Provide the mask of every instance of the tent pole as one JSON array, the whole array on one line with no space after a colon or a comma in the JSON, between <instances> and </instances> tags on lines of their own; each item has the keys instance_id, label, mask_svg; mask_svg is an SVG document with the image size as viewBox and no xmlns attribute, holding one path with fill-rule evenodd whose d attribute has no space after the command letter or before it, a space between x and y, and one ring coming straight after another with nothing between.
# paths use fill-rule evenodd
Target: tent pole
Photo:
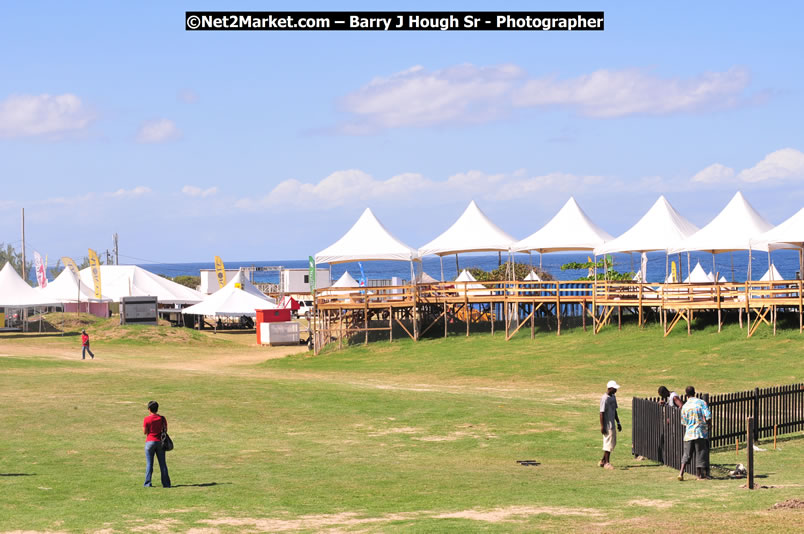
<instances>
[{"instance_id":1,"label":"tent pole","mask_svg":"<svg viewBox=\"0 0 804 534\"><path fill-rule=\"evenodd\" d=\"M455 276L460 275L460 271L459 264L458 253L455 254L456 270L457 275Z\"/></svg>"},{"instance_id":2,"label":"tent pole","mask_svg":"<svg viewBox=\"0 0 804 534\"><path fill-rule=\"evenodd\" d=\"M712 255L712 272L715 279L714 281L717 282L716 264L715 261L715 254L713 250Z\"/></svg>"},{"instance_id":3,"label":"tent pole","mask_svg":"<svg viewBox=\"0 0 804 534\"><path fill-rule=\"evenodd\" d=\"M769 276L769 280L772 281L774 280L772 268L771 269L772 264L771 259L770 247L769 246L767 257L768 255L768 264Z\"/></svg>"},{"instance_id":4,"label":"tent pole","mask_svg":"<svg viewBox=\"0 0 804 534\"><path fill-rule=\"evenodd\" d=\"M532 251L528 251L529 257L529 263L532 270L533 264Z\"/></svg>"},{"instance_id":5,"label":"tent pole","mask_svg":"<svg viewBox=\"0 0 804 534\"><path fill-rule=\"evenodd\" d=\"M443 257L441 254L439 257L440 261L441 277L441 282L444 282L444 272Z\"/></svg>"},{"instance_id":6,"label":"tent pole","mask_svg":"<svg viewBox=\"0 0 804 534\"><path fill-rule=\"evenodd\" d=\"M594 267L593 290L592 300L593 330L593 334L596 335L598 330L597 325L597 308L596 304L597 284L597 256L598 255L594 254Z\"/></svg>"},{"instance_id":7,"label":"tent pole","mask_svg":"<svg viewBox=\"0 0 804 534\"><path fill-rule=\"evenodd\" d=\"M730 252L731 273L731 281L734 282L734 267L733 256L733 252L734 251Z\"/></svg>"},{"instance_id":8,"label":"tent pole","mask_svg":"<svg viewBox=\"0 0 804 534\"><path fill-rule=\"evenodd\" d=\"M688 278L690 278L690 283L691 281L691 276L690 257L690 253L691 252L687 251L687 260L688 274Z\"/></svg>"},{"instance_id":9,"label":"tent pole","mask_svg":"<svg viewBox=\"0 0 804 534\"><path fill-rule=\"evenodd\" d=\"M542 267L542 258L543 254L540 250L539 252L539 265L540 271L543 270Z\"/></svg>"}]
</instances>

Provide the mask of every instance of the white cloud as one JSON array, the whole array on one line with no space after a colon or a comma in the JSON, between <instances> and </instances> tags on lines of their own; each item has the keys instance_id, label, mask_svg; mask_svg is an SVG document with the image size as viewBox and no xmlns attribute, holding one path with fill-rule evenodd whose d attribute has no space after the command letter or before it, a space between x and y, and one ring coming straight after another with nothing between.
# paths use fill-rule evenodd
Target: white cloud
<instances>
[{"instance_id":1,"label":"white cloud","mask_svg":"<svg viewBox=\"0 0 804 534\"><path fill-rule=\"evenodd\" d=\"M562 81L554 77L528 78L524 70L515 65L507 64L484 67L466 64L434 71L417 66L387 77L379 77L342 99L341 107L356 118L340 126L340 133L359 135L387 128L428 126L450 124L484 123L507 115L514 107L527 108L567 107L584 116L596 118L611 118L637 114L660 115L687 112L703 112L735 105L745 100L742 94L749 82L748 72L740 67L723 72L707 72L692 78L662 78L640 69L614 70L601 70Z\"/></svg>"},{"instance_id":2,"label":"white cloud","mask_svg":"<svg viewBox=\"0 0 804 534\"><path fill-rule=\"evenodd\" d=\"M739 173L738 178L743 181L748 182L760 182L770 180L804 179L804 153L795 149L789 148L774 151L769 154L753 167L744 170Z\"/></svg>"},{"instance_id":3,"label":"white cloud","mask_svg":"<svg viewBox=\"0 0 804 534\"><path fill-rule=\"evenodd\" d=\"M188 196L195 197L206 197L214 195L218 192L218 187L211 187L207 189L202 189L198 187L189 185L185 185L182 189L182 193Z\"/></svg>"},{"instance_id":4,"label":"white cloud","mask_svg":"<svg viewBox=\"0 0 804 534\"><path fill-rule=\"evenodd\" d=\"M181 133L174 122L168 119L163 118L144 122L141 126L137 136L138 143L158 143L173 140L181 137Z\"/></svg>"},{"instance_id":5,"label":"white cloud","mask_svg":"<svg viewBox=\"0 0 804 534\"><path fill-rule=\"evenodd\" d=\"M618 70L599 70L592 73L563 81L552 78L545 78L530 80L514 93L514 104L520 107L566 106L585 116L597 118L611 118L637 114L660 115L681 112L709 111L737 104L740 93L746 88L750 77L745 69L733 68L725 72L708 72L692 79L670 78L660 78L638 69Z\"/></svg>"},{"instance_id":6,"label":"white cloud","mask_svg":"<svg viewBox=\"0 0 804 534\"><path fill-rule=\"evenodd\" d=\"M107 197L124 198L138 197L151 192L151 188L144 186L137 186L129 190L123 189L118 189L117 191L105 193L102 195Z\"/></svg>"},{"instance_id":7,"label":"white cloud","mask_svg":"<svg viewBox=\"0 0 804 534\"><path fill-rule=\"evenodd\" d=\"M705 168L694 175L691 180L692 182L701 183L714 183L728 181L733 178L735 173L733 169L719 163L715 163Z\"/></svg>"},{"instance_id":8,"label":"white cloud","mask_svg":"<svg viewBox=\"0 0 804 534\"><path fill-rule=\"evenodd\" d=\"M0 137L8 138L47 135L55 135L83 129L89 125L93 118L93 114L88 110L79 97L70 93L61 95L13 95L0 102Z\"/></svg>"},{"instance_id":9,"label":"white cloud","mask_svg":"<svg viewBox=\"0 0 804 534\"><path fill-rule=\"evenodd\" d=\"M179 91L177 95L178 100L185 103L191 104L197 102L199 98L199 95L191 89L184 89Z\"/></svg>"},{"instance_id":10,"label":"white cloud","mask_svg":"<svg viewBox=\"0 0 804 534\"><path fill-rule=\"evenodd\" d=\"M419 65L387 77L379 77L342 99L342 108L358 116L359 120L344 126L342 130L348 133L363 133L379 128L390 128L410 126L425 126L448 123L470 123L485 122L501 115L508 106L506 95L524 73L518 66L508 65L482 67L466 64L429 72Z\"/></svg>"}]
</instances>

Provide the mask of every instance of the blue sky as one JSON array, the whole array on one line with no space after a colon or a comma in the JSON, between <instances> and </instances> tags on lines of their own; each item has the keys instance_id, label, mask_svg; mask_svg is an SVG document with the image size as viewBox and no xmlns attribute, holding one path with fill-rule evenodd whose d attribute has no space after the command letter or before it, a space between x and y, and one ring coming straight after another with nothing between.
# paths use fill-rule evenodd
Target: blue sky
<instances>
[{"instance_id":1,"label":"blue sky","mask_svg":"<svg viewBox=\"0 0 804 534\"><path fill-rule=\"evenodd\" d=\"M52 258L85 255L87 247L106 250L115 231L120 235L121 261L208 261L217 254L228 260L300 259L321 250L344 233L367 205L401 240L418 247L448 227L472 198L507 232L521 238L537 230L572 194L594 221L615 235L629 228L663 193L681 213L702 227L739 191L772 223L779 223L804 206L804 59L804 38L796 25L804 16L804 4L778 2L763 8L731 2L675 3L674 7L616 2L507 2L493 5L498 10L605 10L606 30L596 32L185 32L183 11L211 9L326 10L324 2L195 2L129 4L46 2L8 5L0 22L0 242L19 244L19 208L26 208L26 244ZM482 10L490 4L471 2L383 3L384 10ZM377 3L341 2L340 10L371 10Z\"/></svg>"}]
</instances>

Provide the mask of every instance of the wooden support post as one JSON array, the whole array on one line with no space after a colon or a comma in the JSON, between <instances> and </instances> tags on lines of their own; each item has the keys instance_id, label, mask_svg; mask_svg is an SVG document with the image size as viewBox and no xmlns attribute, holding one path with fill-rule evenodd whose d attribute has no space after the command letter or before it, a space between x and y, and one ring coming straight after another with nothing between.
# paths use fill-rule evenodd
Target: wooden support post
<instances>
[{"instance_id":1,"label":"wooden support post","mask_svg":"<svg viewBox=\"0 0 804 534\"><path fill-rule=\"evenodd\" d=\"M389 342L393 342L393 310L392 306L389 306Z\"/></svg>"},{"instance_id":2,"label":"wooden support post","mask_svg":"<svg viewBox=\"0 0 804 534\"><path fill-rule=\"evenodd\" d=\"M639 291L639 309L638 318L640 330L643 326L643 290L644 282L640 280Z\"/></svg>"},{"instance_id":3,"label":"wooden support post","mask_svg":"<svg viewBox=\"0 0 804 534\"><path fill-rule=\"evenodd\" d=\"M799 310L799 322L800 334L804 329L804 318L802 314L804 310L802 306L803 302L802 291L802 285L803 285L801 280L799 280L798 283Z\"/></svg>"},{"instance_id":4,"label":"wooden support post","mask_svg":"<svg viewBox=\"0 0 804 534\"><path fill-rule=\"evenodd\" d=\"M717 303L718 325L718 333L721 333L722 323L721 300L720 285L717 281L718 272L715 277L716 282L716 297Z\"/></svg>"},{"instance_id":5,"label":"wooden support post","mask_svg":"<svg viewBox=\"0 0 804 534\"><path fill-rule=\"evenodd\" d=\"M583 299L582 304L582 327L584 332L587 332L586 323L587 305L587 301Z\"/></svg>"},{"instance_id":6,"label":"wooden support post","mask_svg":"<svg viewBox=\"0 0 804 534\"><path fill-rule=\"evenodd\" d=\"M412 285L413 299L413 305L412 312L414 341L419 341L419 327L418 294L418 290L416 285Z\"/></svg>"},{"instance_id":7,"label":"wooden support post","mask_svg":"<svg viewBox=\"0 0 804 534\"><path fill-rule=\"evenodd\" d=\"M448 310L448 304L445 299L443 304L444 308L444 337L445 339L448 335L448 323L449 319Z\"/></svg>"},{"instance_id":8,"label":"wooden support post","mask_svg":"<svg viewBox=\"0 0 804 534\"><path fill-rule=\"evenodd\" d=\"M466 291L468 288L468 284L465 284L464 289L465 287L464 296L464 310L466 326L466 336L469 337L470 329L470 317L468 303L468 295Z\"/></svg>"},{"instance_id":9,"label":"wooden support post","mask_svg":"<svg viewBox=\"0 0 804 534\"><path fill-rule=\"evenodd\" d=\"M368 316L369 312L368 303L368 296L367 294L364 300L364 321L365 335L364 344L368 344L368 330L369 326L368 325L369 321Z\"/></svg>"},{"instance_id":10,"label":"wooden support post","mask_svg":"<svg viewBox=\"0 0 804 534\"><path fill-rule=\"evenodd\" d=\"M530 320L530 329L531 339L533 340L535 337L535 322L536 302L534 298L532 305L532 310Z\"/></svg>"},{"instance_id":11,"label":"wooden support post","mask_svg":"<svg viewBox=\"0 0 804 534\"><path fill-rule=\"evenodd\" d=\"M772 309L773 330L773 334L775 337L776 333L776 327L777 323L776 319L777 315L777 306L773 304ZM773 295L773 298L775 298L775 295Z\"/></svg>"},{"instance_id":12,"label":"wooden support post","mask_svg":"<svg viewBox=\"0 0 804 534\"><path fill-rule=\"evenodd\" d=\"M507 297L504 296L503 303L504 310L505 334L506 339L508 339L509 331L509 320L508 322L509 313L508 306Z\"/></svg>"},{"instance_id":13,"label":"wooden support post","mask_svg":"<svg viewBox=\"0 0 804 534\"><path fill-rule=\"evenodd\" d=\"M688 336L692 335L691 334L691 323L692 315L691 311L688 307L687 310L687 318L686 316L687 324Z\"/></svg>"},{"instance_id":14,"label":"wooden support post","mask_svg":"<svg viewBox=\"0 0 804 534\"><path fill-rule=\"evenodd\" d=\"M748 441L747 445L748 463L747 470L748 468L748 489L754 489L754 457L753 453L754 439L753 435L754 433L754 417L748 417Z\"/></svg>"},{"instance_id":15,"label":"wooden support post","mask_svg":"<svg viewBox=\"0 0 804 534\"><path fill-rule=\"evenodd\" d=\"M343 326L344 320L343 313L341 308L338 308L339 327L340 333L339 331L338 348L339 350L342 349L343 331Z\"/></svg>"},{"instance_id":16,"label":"wooden support post","mask_svg":"<svg viewBox=\"0 0 804 534\"><path fill-rule=\"evenodd\" d=\"M560 287L559 282L556 282L556 305L557 327L557 336L560 336L561 330L561 310L560 305L561 307L560 300Z\"/></svg>"},{"instance_id":17,"label":"wooden support post","mask_svg":"<svg viewBox=\"0 0 804 534\"><path fill-rule=\"evenodd\" d=\"M592 308L593 326L593 334L597 336L597 311L596 307L597 281L595 274L595 280L593 280Z\"/></svg>"},{"instance_id":18,"label":"wooden support post","mask_svg":"<svg viewBox=\"0 0 804 534\"><path fill-rule=\"evenodd\" d=\"M751 318L750 314L749 291L749 286L750 282L748 279L745 284L745 305L747 325L747 337L751 337ZM750 264L750 253L749 255L749 266Z\"/></svg>"},{"instance_id":19,"label":"wooden support post","mask_svg":"<svg viewBox=\"0 0 804 534\"><path fill-rule=\"evenodd\" d=\"M622 306L617 305L618 315L618 330L621 330L622 326Z\"/></svg>"}]
</instances>

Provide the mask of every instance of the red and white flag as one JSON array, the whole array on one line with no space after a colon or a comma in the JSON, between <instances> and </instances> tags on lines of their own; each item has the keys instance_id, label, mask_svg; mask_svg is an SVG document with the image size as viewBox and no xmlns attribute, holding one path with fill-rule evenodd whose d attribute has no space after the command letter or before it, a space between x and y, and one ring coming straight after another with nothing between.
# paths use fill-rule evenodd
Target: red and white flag
<instances>
[{"instance_id":1,"label":"red and white flag","mask_svg":"<svg viewBox=\"0 0 804 534\"><path fill-rule=\"evenodd\" d=\"M36 277L40 288L44 288L47 286L47 282L46 267L43 262L40 254L35 251L34 253L35 267Z\"/></svg>"}]
</instances>

